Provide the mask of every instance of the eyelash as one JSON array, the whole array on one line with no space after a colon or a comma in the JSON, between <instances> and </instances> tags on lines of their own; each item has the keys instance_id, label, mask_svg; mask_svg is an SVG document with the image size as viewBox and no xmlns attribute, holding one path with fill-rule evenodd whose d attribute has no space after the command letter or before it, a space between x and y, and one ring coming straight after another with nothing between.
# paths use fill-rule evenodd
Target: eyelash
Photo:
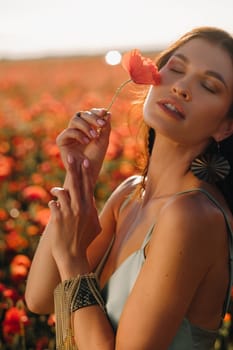
<instances>
[{"instance_id":1,"label":"eyelash","mask_svg":"<svg viewBox=\"0 0 233 350\"><path fill-rule=\"evenodd\" d=\"M180 71L174 68L170 68L170 72L171 71L178 74L183 74L183 71Z\"/></svg>"},{"instance_id":2,"label":"eyelash","mask_svg":"<svg viewBox=\"0 0 233 350\"><path fill-rule=\"evenodd\" d=\"M213 94L217 93L215 92L217 91L213 88L208 87L208 86L203 83L200 84L203 86L204 90L205 89L209 92Z\"/></svg>"}]
</instances>

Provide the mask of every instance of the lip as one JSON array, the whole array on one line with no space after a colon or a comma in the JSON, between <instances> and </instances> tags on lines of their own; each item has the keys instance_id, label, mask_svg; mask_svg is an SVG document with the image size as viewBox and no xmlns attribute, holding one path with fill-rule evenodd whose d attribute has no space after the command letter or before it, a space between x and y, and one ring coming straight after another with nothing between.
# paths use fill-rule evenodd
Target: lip
<instances>
[{"instance_id":1,"label":"lip","mask_svg":"<svg viewBox=\"0 0 233 350\"><path fill-rule=\"evenodd\" d=\"M161 108L168 114L176 118L176 119L180 119L185 120L186 118L185 113L181 105L176 101L172 99L162 99L157 102L157 103L159 106ZM178 112L178 113L169 109L165 106L166 104L170 104L174 106Z\"/></svg>"}]
</instances>

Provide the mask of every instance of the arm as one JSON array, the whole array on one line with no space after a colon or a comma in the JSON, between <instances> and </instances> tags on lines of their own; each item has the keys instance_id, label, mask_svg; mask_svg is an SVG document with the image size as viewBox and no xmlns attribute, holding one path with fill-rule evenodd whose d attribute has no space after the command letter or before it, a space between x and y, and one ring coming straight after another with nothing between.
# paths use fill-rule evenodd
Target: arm
<instances>
[{"instance_id":1,"label":"arm","mask_svg":"<svg viewBox=\"0 0 233 350\"><path fill-rule=\"evenodd\" d=\"M51 253L50 228L52 224L50 220L41 238L34 256L28 277L26 287L25 298L29 309L33 312L41 314L45 314L54 312L54 300L53 293L54 289L61 280L59 272L55 261ZM126 195L132 191L133 177L123 182L111 195L105 205L100 214L101 231L94 241L88 246L87 253L88 261L93 271L94 271L109 245L115 230L119 209ZM41 278L37 277L43 275L43 283L41 283Z\"/></svg>"},{"instance_id":2,"label":"arm","mask_svg":"<svg viewBox=\"0 0 233 350\"><path fill-rule=\"evenodd\" d=\"M50 220L41 238L34 256L32 262L27 280L25 294L25 299L28 307L32 312L42 314L48 314L54 312L53 291L56 286L60 281L60 276L55 262L52 256L51 251L50 240L49 231L50 233L51 220Z\"/></svg>"},{"instance_id":3,"label":"arm","mask_svg":"<svg viewBox=\"0 0 233 350\"><path fill-rule=\"evenodd\" d=\"M217 255L217 249L207 254L209 246L209 230L214 234L225 226L214 219L211 210L203 211L200 207L200 202L191 200L187 198L182 198L169 205L162 211L152 239L146 261L124 308L120 321L116 339L112 331L107 317L99 307L95 305L78 310L74 314L74 324L76 344L80 350L85 349L101 350L126 349L130 350L153 349L163 350L167 349L176 333L180 323L186 314L198 287L212 265ZM73 264L69 257L62 269L62 279L66 279L77 274L81 274L91 271L91 267L77 262ZM91 324L92 336L88 336ZM166 325L166 336L164 336L164 325ZM133 333L133 337L128 336Z\"/></svg>"},{"instance_id":4,"label":"arm","mask_svg":"<svg viewBox=\"0 0 233 350\"><path fill-rule=\"evenodd\" d=\"M54 312L54 298L53 293L54 289L61 280L59 272L51 251L51 236L52 228L49 227L53 225L50 220L42 236L33 259L27 281L25 296L28 308L33 312L41 314L45 314ZM135 182L135 178L131 178L124 181L112 194L109 198L100 214L100 222L102 230L93 242L88 246L87 253L88 261L92 271L94 271L109 245L115 230L119 209L127 194L131 192ZM43 276L43 283L41 283L41 279L37 276Z\"/></svg>"},{"instance_id":5,"label":"arm","mask_svg":"<svg viewBox=\"0 0 233 350\"><path fill-rule=\"evenodd\" d=\"M152 236L146 260L138 278L125 306L119 324L116 341L116 350L126 349L133 350L146 349L154 349L163 350L168 349L184 317L186 316L196 292L219 256L219 241L220 233L225 231L225 226L223 218L215 208L203 202L199 194L192 198L183 196L177 198L162 209ZM127 334L134 334L134 337L127 337Z\"/></svg>"},{"instance_id":6,"label":"arm","mask_svg":"<svg viewBox=\"0 0 233 350\"><path fill-rule=\"evenodd\" d=\"M53 293L55 288L61 280L60 274L55 261L52 255L51 248L51 236L53 229L53 223L50 218L49 222L40 240L34 256L27 280L25 295L25 299L28 307L31 311L40 314L46 314L54 312L54 298ZM93 271L94 271L100 260L106 251L115 230L116 221L115 220L121 199L121 190L117 188L106 203L100 215L100 220L102 229L100 233L93 242L92 241L87 250L88 261ZM42 281L40 276L43 276Z\"/></svg>"},{"instance_id":7,"label":"arm","mask_svg":"<svg viewBox=\"0 0 233 350\"><path fill-rule=\"evenodd\" d=\"M77 276L87 274L92 271L89 261L86 254L87 248L99 231L99 224L92 198L92 189L90 177L90 171L83 163L78 170L76 164L72 162L68 170L71 181L70 186L68 191L63 189L56 189L54 195L58 198L59 206L55 200L50 203L51 213L51 219L53 223L53 230L51 233L51 250L62 280L64 282ZM93 305L74 313L74 324L78 324L79 331L77 337L78 348L105 349L113 348L115 340L114 334L111 326L105 314L99 306ZM111 218L117 216L122 202L126 195L135 183L134 177L121 185L110 198L106 206L112 207ZM108 228L110 216L106 217L106 212L100 223L104 225L104 229ZM59 299L56 305L63 305L63 299ZM92 337L88 336L91 325L92 329ZM63 293L58 292L59 298ZM62 312L55 315L63 315L63 310ZM112 238L113 230L112 230L110 238ZM81 315L81 321L78 320ZM79 335L83 333L83 337Z\"/></svg>"},{"instance_id":8,"label":"arm","mask_svg":"<svg viewBox=\"0 0 233 350\"><path fill-rule=\"evenodd\" d=\"M76 159L77 164L86 157L89 159L92 169L92 184L95 185L106 151L108 144L110 129L110 121L104 109L93 109L89 112L82 112L81 117L74 116L71 120L68 127L57 138L57 142L65 167L67 167L67 155L68 153ZM60 275L53 257L51 253L50 233L52 229L50 220L41 238L32 262L26 285L25 297L27 305L32 312L44 314L53 312L54 308L53 301L53 291L55 287L60 281ZM98 248L97 253L92 249L89 256L93 261L97 262L102 253L100 248L106 237L104 232L98 240ZM102 130L100 135L91 135L90 130L96 130L97 128ZM66 174L64 188L68 188L70 180ZM43 283L41 283L39 276L43 276ZM105 120L100 126L100 120ZM95 258L91 258L92 254L95 254ZM111 209L104 211L110 213ZM113 229L109 226L108 230ZM102 245L104 249L105 244Z\"/></svg>"}]
</instances>

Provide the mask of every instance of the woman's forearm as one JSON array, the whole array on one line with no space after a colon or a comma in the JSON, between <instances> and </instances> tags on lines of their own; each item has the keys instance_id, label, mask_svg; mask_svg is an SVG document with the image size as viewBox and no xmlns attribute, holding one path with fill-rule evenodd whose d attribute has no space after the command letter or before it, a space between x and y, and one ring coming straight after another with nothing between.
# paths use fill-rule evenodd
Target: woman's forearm
<instances>
[{"instance_id":1,"label":"woman's forearm","mask_svg":"<svg viewBox=\"0 0 233 350\"><path fill-rule=\"evenodd\" d=\"M106 315L99 306L89 306L91 307L86 307L79 310L74 313L74 327L75 341L79 350L84 350L88 349L97 350L111 350L115 349L115 336L111 325Z\"/></svg>"},{"instance_id":2,"label":"woman's forearm","mask_svg":"<svg viewBox=\"0 0 233 350\"><path fill-rule=\"evenodd\" d=\"M83 255L79 254L76 258L68 259L68 261L64 255L57 263L62 282L56 287L60 288L58 292L54 294L55 298L55 305L58 305L59 312L55 307L57 324L63 323L62 318L67 319L63 314L70 313L71 326L73 330L74 337L78 350L84 350L88 349L95 350L115 350L115 334L107 315L105 312L104 300L98 287L98 280L92 272L85 254ZM97 287L93 293L93 283L88 283L84 288L79 280L84 278L95 280L96 282L95 286ZM65 335L69 325L66 325L65 329L58 328L62 332L58 338ZM75 311L68 311L72 309L72 305L75 305ZM95 301L91 305L93 298L94 295ZM58 336L58 332L56 330L56 336ZM70 287L65 287L65 284ZM79 305L81 302L81 308Z\"/></svg>"},{"instance_id":3,"label":"woman's forearm","mask_svg":"<svg viewBox=\"0 0 233 350\"><path fill-rule=\"evenodd\" d=\"M26 302L29 309L33 312L41 314L45 314L50 313L54 311L54 300L53 293L55 288L61 280L59 272L55 261L52 255L51 248L50 240L49 236L51 223L49 222L46 227L44 231L40 240L34 256L27 280L26 286L25 297ZM69 176L66 174L64 182L64 187L69 186Z\"/></svg>"},{"instance_id":4,"label":"woman's forearm","mask_svg":"<svg viewBox=\"0 0 233 350\"><path fill-rule=\"evenodd\" d=\"M79 255L76 259L67 259L64 257L58 263L61 278L63 282L58 286L59 290L55 295L57 299L56 301L59 311L56 316L59 317L59 313L63 318L64 314L60 308L61 302L67 308L67 301L70 300L71 304L69 305L75 305L75 308L71 314L72 325L76 344L79 350L84 350L88 349L97 350L111 350L115 349L115 335L106 313L105 312L104 299L103 301L98 285L97 277L92 272L85 254L83 256ZM70 293L64 285L68 282ZM61 298L63 294L66 299L66 301Z\"/></svg>"},{"instance_id":5,"label":"woman's forearm","mask_svg":"<svg viewBox=\"0 0 233 350\"><path fill-rule=\"evenodd\" d=\"M54 311L53 293L54 289L60 281L60 276L55 262L52 256L51 251L49 237L49 223L41 238L34 256L31 267L29 273L26 285L25 298L28 308L33 312L37 313L42 314L50 313Z\"/></svg>"}]
</instances>

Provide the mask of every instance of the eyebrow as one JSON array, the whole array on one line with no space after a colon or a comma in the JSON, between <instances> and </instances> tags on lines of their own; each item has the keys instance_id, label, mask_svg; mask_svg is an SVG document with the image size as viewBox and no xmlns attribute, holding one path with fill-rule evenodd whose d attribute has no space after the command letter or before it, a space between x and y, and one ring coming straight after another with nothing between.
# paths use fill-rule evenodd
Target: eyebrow
<instances>
[{"instance_id":1,"label":"eyebrow","mask_svg":"<svg viewBox=\"0 0 233 350\"><path fill-rule=\"evenodd\" d=\"M223 77L222 76L222 75L215 71L210 70L206 70L208 71L205 71L205 74L209 76L211 76L217 79L222 82L224 86L228 89L228 87ZM176 53L175 55L174 53L174 56L179 58L183 60L185 63L189 63L189 59L184 55L180 53Z\"/></svg>"}]
</instances>

